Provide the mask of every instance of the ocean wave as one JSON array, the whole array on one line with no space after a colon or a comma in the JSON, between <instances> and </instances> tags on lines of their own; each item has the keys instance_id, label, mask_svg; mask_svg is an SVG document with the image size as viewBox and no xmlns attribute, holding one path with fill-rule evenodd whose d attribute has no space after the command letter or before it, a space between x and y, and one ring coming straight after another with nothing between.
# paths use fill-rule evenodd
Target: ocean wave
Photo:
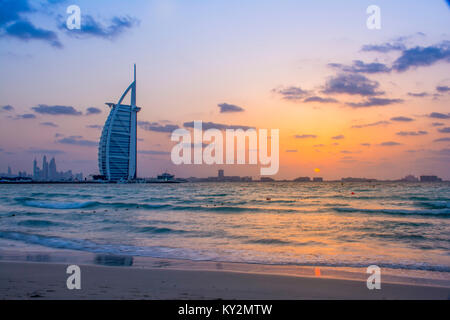
<instances>
[{"instance_id":1,"label":"ocean wave","mask_svg":"<svg viewBox=\"0 0 450 320\"><path fill-rule=\"evenodd\" d=\"M146 226L144 227L139 227L135 229L137 231L135 232L144 233L157 233L155 234L164 233L183 233L187 232L186 230L170 229L172 228L162 227Z\"/></svg>"},{"instance_id":2,"label":"ocean wave","mask_svg":"<svg viewBox=\"0 0 450 320\"><path fill-rule=\"evenodd\" d=\"M270 238L265 238L261 239L257 239L245 241L248 243L259 244L266 244L270 245L272 244L283 245L290 244L291 242L278 239Z\"/></svg>"},{"instance_id":3,"label":"ocean wave","mask_svg":"<svg viewBox=\"0 0 450 320\"><path fill-rule=\"evenodd\" d=\"M423 202L418 202L417 204L427 208L435 208L437 209L450 208L450 201L421 201Z\"/></svg>"},{"instance_id":4,"label":"ocean wave","mask_svg":"<svg viewBox=\"0 0 450 320\"><path fill-rule=\"evenodd\" d=\"M48 227L59 226L66 225L64 224L50 221L46 220L26 220L18 222L18 225L28 227Z\"/></svg>"},{"instance_id":5,"label":"ocean wave","mask_svg":"<svg viewBox=\"0 0 450 320\"><path fill-rule=\"evenodd\" d=\"M98 203L94 201L80 202L66 202L46 201L27 200L22 203L25 206L38 208L53 209L78 209L92 207L98 204Z\"/></svg>"},{"instance_id":6,"label":"ocean wave","mask_svg":"<svg viewBox=\"0 0 450 320\"><path fill-rule=\"evenodd\" d=\"M435 216L441 216L445 217L450 216L450 209L442 209L422 210L410 209L412 210L404 209L365 209L349 207L344 208L342 207L334 207L332 209L338 212L357 212L371 214L375 214L379 213L383 214L402 215L412 215Z\"/></svg>"},{"instance_id":7,"label":"ocean wave","mask_svg":"<svg viewBox=\"0 0 450 320\"><path fill-rule=\"evenodd\" d=\"M227 250L226 255L208 250L202 250L186 248L180 248L157 246L146 246L148 247L119 244L100 244L88 240L72 239L18 232L8 231L0 231L0 238L11 240L58 249L64 249L82 251L100 254L109 254L125 256L140 256L157 258L176 259L183 259L195 261L238 262L255 264L278 265L311 266L365 268L370 264L375 264L382 268L435 271L444 272L450 272L450 267L446 265L435 265L413 261L391 262L374 259L369 259L365 258L360 261L353 262L349 261L339 261L335 259L324 260L325 257L309 258L304 257L283 259L278 260L272 256L252 255L252 252L241 250Z\"/></svg>"}]
</instances>

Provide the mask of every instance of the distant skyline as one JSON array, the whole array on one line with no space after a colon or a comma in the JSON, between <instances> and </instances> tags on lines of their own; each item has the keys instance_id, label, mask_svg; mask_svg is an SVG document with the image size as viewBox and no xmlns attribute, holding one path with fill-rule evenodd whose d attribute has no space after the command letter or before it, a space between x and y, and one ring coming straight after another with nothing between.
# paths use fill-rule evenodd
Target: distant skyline
<instances>
[{"instance_id":1,"label":"distant skyline","mask_svg":"<svg viewBox=\"0 0 450 320\"><path fill-rule=\"evenodd\" d=\"M351 176L382 179L398 179L407 175L437 175L446 180L450 179L450 16L450 6L447 1L315 1L162 1L123 1L5 0L0 3L0 67L3 76L0 80L0 172L6 172L8 167L31 174L33 158L57 156L59 169L98 175L97 149L102 127L110 110L103 103L117 101L132 77L132 65L137 63L137 97L141 110L138 115L138 177L154 176L166 170L180 177L206 177L216 175L218 169L223 169L230 175L259 177L259 167L246 165L174 166L170 160L171 143L169 134L178 127L190 128L191 121L200 120L215 127L240 126L280 130L280 170L274 179L291 179L302 176L323 177L328 180ZM81 31L73 31L65 29L66 9L71 3L80 6L82 16ZM381 7L381 30L369 30L366 26L366 7L374 3Z\"/></svg>"}]
</instances>

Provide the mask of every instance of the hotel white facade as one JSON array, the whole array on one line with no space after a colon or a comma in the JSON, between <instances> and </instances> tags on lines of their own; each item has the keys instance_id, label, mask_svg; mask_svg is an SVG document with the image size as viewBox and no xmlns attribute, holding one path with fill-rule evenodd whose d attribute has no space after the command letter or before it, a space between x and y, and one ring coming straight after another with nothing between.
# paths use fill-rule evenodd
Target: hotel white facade
<instances>
[{"instance_id":1,"label":"hotel white facade","mask_svg":"<svg viewBox=\"0 0 450 320\"><path fill-rule=\"evenodd\" d=\"M137 113L141 110L136 105L136 66L134 66L134 80L122 95L117 104L111 103L106 103L110 108L110 112L103 128L100 140L98 154L98 161L100 174L110 181L124 181L136 179L137 155ZM130 92L130 105L123 104L124 99Z\"/></svg>"}]
</instances>

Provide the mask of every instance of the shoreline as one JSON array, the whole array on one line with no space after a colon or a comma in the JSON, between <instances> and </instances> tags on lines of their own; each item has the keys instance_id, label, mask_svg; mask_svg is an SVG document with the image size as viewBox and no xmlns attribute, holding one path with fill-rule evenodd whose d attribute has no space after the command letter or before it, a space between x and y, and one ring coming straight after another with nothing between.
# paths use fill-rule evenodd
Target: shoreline
<instances>
[{"instance_id":1,"label":"shoreline","mask_svg":"<svg viewBox=\"0 0 450 320\"><path fill-rule=\"evenodd\" d=\"M0 261L0 299L12 300L19 299L164 299L204 299L208 300L225 299L272 299L276 300L321 299L438 299L445 300L450 298L450 288L413 284L402 284L382 282L380 290L368 290L366 284L366 279L357 280L341 279L325 276L285 275L222 269L185 269L169 268L163 264L159 267L145 267L139 266L127 267L80 264L81 274L81 290L68 290L65 283L70 274L65 273L69 263L16 262Z\"/></svg>"}]
</instances>

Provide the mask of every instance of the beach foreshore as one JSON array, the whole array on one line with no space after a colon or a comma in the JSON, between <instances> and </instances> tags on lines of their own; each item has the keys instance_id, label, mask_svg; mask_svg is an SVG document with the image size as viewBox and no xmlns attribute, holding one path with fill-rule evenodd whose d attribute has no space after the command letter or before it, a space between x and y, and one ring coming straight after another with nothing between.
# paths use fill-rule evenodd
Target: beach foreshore
<instances>
[{"instance_id":1,"label":"beach foreshore","mask_svg":"<svg viewBox=\"0 0 450 320\"><path fill-rule=\"evenodd\" d=\"M81 289L68 290L66 282L69 275L65 272L69 264L60 263L20 262L0 261L0 299L187 299L285 299L289 300L298 299L450 299L450 287L413 284L407 284L382 282L380 290L368 290L365 279L341 279L324 275L308 276L301 273L297 275L261 272L246 272L238 268L234 270L216 264L216 270L208 269L200 264L198 270L191 268L180 269L166 268L162 259L158 267L79 265L81 270Z\"/></svg>"}]
</instances>

